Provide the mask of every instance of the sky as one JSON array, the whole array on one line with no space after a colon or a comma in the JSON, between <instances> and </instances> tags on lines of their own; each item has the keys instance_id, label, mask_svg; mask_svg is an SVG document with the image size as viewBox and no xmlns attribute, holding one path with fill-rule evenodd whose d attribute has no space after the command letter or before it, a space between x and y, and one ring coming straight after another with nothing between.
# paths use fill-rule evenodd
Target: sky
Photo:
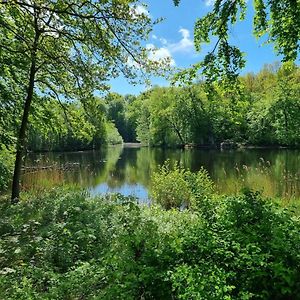
<instances>
[{"instance_id":1,"label":"sky","mask_svg":"<svg viewBox=\"0 0 300 300\"><path fill-rule=\"evenodd\" d=\"M153 30L149 37L148 41L145 41L145 45L150 48L154 46L158 49L152 59L158 59L162 57L169 57L173 66L181 68L188 67L193 64L200 61L204 57L206 53L213 49L214 44L208 45L203 45L201 52L196 52L194 48L193 39L193 30L196 19L205 16L212 8L214 0L182 0L179 6L175 7L172 0L149 0L144 2L147 6L148 13L144 7L140 7L141 11L149 14L153 20L161 17L165 20L154 26ZM272 44L265 44L263 40L258 40L252 35L253 11L252 2L248 0L248 12L245 20L239 22L230 29L230 42L238 47L245 53L246 65L241 74L252 72L256 73L262 68L264 64L269 64L276 61L280 61L281 57L276 56L274 49ZM138 85L134 86L128 83L125 78L120 77L110 82L112 91L122 94L138 94L144 91L146 87L142 85ZM156 77L151 78L152 85L166 86L168 83L165 79Z\"/></svg>"}]
</instances>

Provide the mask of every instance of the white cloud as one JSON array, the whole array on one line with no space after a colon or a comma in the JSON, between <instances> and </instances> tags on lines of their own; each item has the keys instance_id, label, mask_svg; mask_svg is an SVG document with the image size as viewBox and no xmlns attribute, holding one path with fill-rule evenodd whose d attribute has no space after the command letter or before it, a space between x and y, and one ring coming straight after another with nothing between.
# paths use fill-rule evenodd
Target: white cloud
<instances>
[{"instance_id":1,"label":"white cloud","mask_svg":"<svg viewBox=\"0 0 300 300\"><path fill-rule=\"evenodd\" d=\"M153 34L151 35L153 36L151 36L153 40L157 40L161 42L163 46L164 45L167 45L168 43L166 39L164 38L159 38L157 35Z\"/></svg>"},{"instance_id":2,"label":"white cloud","mask_svg":"<svg viewBox=\"0 0 300 300\"><path fill-rule=\"evenodd\" d=\"M176 65L175 61L172 56L168 48L165 47L157 48L152 44L147 44L146 47L149 51L148 57L150 61L161 62L168 61L170 66L174 66Z\"/></svg>"},{"instance_id":3,"label":"white cloud","mask_svg":"<svg viewBox=\"0 0 300 300\"><path fill-rule=\"evenodd\" d=\"M175 60L173 59L172 55L168 49L164 47L158 48L154 46L155 45L150 43L146 45L146 49L148 50L148 58L150 61L160 63L164 65L171 66L171 67L176 66ZM140 64L131 57L128 57L127 62L128 67L133 67L139 69L144 68Z\"/></svg>"},{"instance_id":4,"label":"white cloud","mask_svg":"<svg viewBox=\"0 0 300 300\"><path fill-rule=\"evenodd\" d=\"M162 37L157 37L156 35L152 35L153 40L159 40L163 47L159 49L166 49L170 55L170 57L172 53L176 53L180 52L182 53L193 52L194 50L194 43L190 36L190 32L188 29L182 28L177 32L181 34L181 38L178 42L172 43L170 42L166 39Z\"/></svg>"},{"instance_id":5,"label":"white cloud","mask_svg":"<svg viewBox=\"0 0 300 300\"><path fill-rule=\"evenodd\" d=\"M215 2L215 0L206 0L204 1L206 6L213 6Z\"/></svg>"},{"instance_id":6,"label":"white cloud","mask_svg":"<svg viewBox=\"0 0 300 300\"><path fill-rule=\"evenodd\" d=\"M182 28L178 32L182 35L182 39L178 42L176 43L172 43L168 45L168 49L172 52L190 52L194 50L194 45L193 41L190 37L190 33L188 29Z\"/></svg>"},{"instance_id":7,"label":"white cloud","mask_svg":"<svg viewBox=\"0 0 300 300\"><path fill-rule=\"evenodd\" d=\"M179 33L181 33L184 40L185 39L189 39L190 35L190 34L189 30L182 28L179 30Z\"/></svg>"}]
</instances>

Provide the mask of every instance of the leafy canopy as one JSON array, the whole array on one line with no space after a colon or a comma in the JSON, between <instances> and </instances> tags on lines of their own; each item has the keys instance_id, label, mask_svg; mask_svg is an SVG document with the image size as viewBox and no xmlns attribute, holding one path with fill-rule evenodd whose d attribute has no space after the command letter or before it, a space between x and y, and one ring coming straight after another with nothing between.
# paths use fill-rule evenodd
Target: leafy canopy
<instances>
[{"instance_id":1,"label":"leafy canopy","mask_svg":"<svg viewBox=\"0 0 300 300\"><path fill-rule=\"evenodd\" d=\"M87 99L96 90L104 91L108 88L106 81L122 73L128 78L133 80L142 77L140 72L153 70L153 64L147 60L147 51L142 46L141 42L146 39L154 23L149 16L143 13L139 13L137 7L139 1L76 1L72 0L62 1L21 1L17 2L8 0L0 2L0 44L1 78L16 80L19 85L24 87L30 64L34 56L36 61L35 78L36 92L49 94L58 99L62 97ZM136 68L134 64L128 61L132 61L143 66L143 68ZM17 71L25 76L16 75Z\"/></svg>"},{"instance_id":2,"label":"leafy canopy","mask_svg":"<svg viewBox=\"0 0 300 300\"><path fill-rule=\"evenodd\" d=\"M210 82L219 79L235 79L240 68L244 67L245 61L243 53L236 46L229 44L229 27L240 20L244 20L247 12L247 1L243 0L215 0L213 9L202 18L196 20L194 30L194 39L196 51L200 51L202 43L208 43L215 42L215 45L211 52L207 53L203 61L194 65L193 68L178 74L175 78L185 80L194 78L200 69ZM253 29L254 35L258 38L265 36L268 42L274 43L275 49L278 54L283 56L283 61L295 61L299 53L300 43L299 44L300 30L300 2L296 0L254 0L254 8ZM180 0L174 0L174 5L179 5Z\"/></svg>"}]
</instances>

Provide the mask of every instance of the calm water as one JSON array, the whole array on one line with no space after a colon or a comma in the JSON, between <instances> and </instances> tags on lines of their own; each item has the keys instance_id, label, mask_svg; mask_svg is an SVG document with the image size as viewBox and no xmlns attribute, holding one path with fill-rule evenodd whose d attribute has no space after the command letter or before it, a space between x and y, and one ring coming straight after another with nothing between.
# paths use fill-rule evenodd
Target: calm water
<instances>
[{"instance_id":1,"label":"calm water","mask_svg":"<svg viewBox=\"0 0 300 300\"><path fill-rule=\"evenodd\" d=\"M272 150L268 149L258 150L228 150L224 151L191 149L183 150L170 150L142 148L124 148L120 146L106 148L101 151L64 153L30 154L25 162L27 167L38 167L37 169L27 169L22 178L23 189L38 189L42 187L51 187L63 184L76 184L90 190L92 194L100 194L108 192L119 192L125 195L134 195L146 201L150 184L150 178L153 171L167 159L180 162L192 171L197 171L202 166L206 168L217 187L218 192L230 194L235 193L245 186L261 191L267 196L283 197L287 199L294 198L300 198L300 150ZM41 170L40 167L48 167Z\"/></svg>"}]
</instances>

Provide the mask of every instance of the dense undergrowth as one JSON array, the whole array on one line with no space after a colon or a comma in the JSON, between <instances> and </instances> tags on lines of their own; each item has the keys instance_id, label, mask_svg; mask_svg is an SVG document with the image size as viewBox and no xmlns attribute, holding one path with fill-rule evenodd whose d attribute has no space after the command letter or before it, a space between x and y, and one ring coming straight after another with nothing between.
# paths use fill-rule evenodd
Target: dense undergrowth
<instances>
[{"instance_id":1,"label":"dense undergrowth","mask_svg":"<svg viewBox=\"0 0 300 300\"><path fill-rule=\"evenodd\" d=\"M6 148L7 147L2 147L0 143L0 193L8 188L9 183L11 179L12 173L13 168L14 158L11 151Z\"/></svg>"},{"instance_id":2,"label":"dense undergrowth","mask_svg":"<svg viewBox=\"0 0 300 300\"><path fill-rule=\"evenodd\" d=\"M300 220L291 212L277 206L254 192L246 191L239 196L221 197L207 195L200 197L193 208L183 210L175 209L166 210L159 206L143 206L136 203L135 199L118 195L105 197L91 198L86 192L70 190L54 190L39 196L31 197L11 207L6 201L1 202L0 241L0 299L300 299Z\"/></svg>"}]
</instances>

